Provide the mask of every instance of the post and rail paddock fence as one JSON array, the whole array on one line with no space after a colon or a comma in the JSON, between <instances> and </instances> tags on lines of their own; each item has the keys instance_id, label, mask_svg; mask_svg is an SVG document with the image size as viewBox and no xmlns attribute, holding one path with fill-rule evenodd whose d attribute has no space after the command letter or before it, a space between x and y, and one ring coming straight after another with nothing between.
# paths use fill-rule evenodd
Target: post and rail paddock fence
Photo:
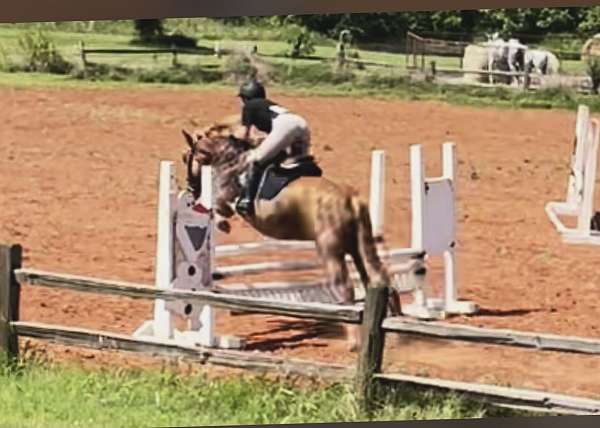
<instances>
[{"instance_id":1,"label":"post and rail paddock fence","mask_svg":"<svg viewBox=\"0 0 600 428\"><path fill-rule=\"evenodd\" d=\"M389 317L387 313L388 288L375 285L367 290L363 303L347 305L252 296L208 290L185 290L42 271L23 266L22 247L18 245L1 245L0 250L0 349L12 358L19 358L19 338L30 338L57 344L102 350L123 351L170 358L184 358L196 363L320 378L354 383L359 402L366 411L374 410L377 400L375 394L381 385L399 385L441 391L452 391L472 399L481 400L494 405L561 414L589 414L600 415L600 400L541 391L415 376L401 373L384 373L382 364L387 336L400 334L449 341L532 349L542 352L546 351L600 357L600 338L569 337L550 334L486 328L434 320L424 320L408 316ZM328 322L358 325L362 332L362 346L356 357L356 364L348 366L292 359L235 349L222 349L217 342L214 346L205 346L155 337L126 334L22 320L20 316L21 290L24 286L36 287L172 303L183 302L245 313L263 314ZM436 191L442 192L444 180L437 179L440 184ZM411 156L418 157L419 151L417 147L411 151ZM411 164L411 169L418 170L417 164Z\"/></svg>"},{"instance_id":2,"label":"post and rail paddock fence","mask_svg":"<svg viewBox=\"0 0 600 428\"><path fill-rule=\"evenodd\" d=\"M87 67L90 63L88 59L89 55L111 55L115 56L122 55L168 55L172 56L171 63L175 68L179 63L178 59L180 55L203 56L208 56L212 55L220 58L225 55L229 55L233 53L235 49L227 48L223 48L220 42L216 40L213 48L182 48L174 45L170 47L134 48L92 48L86 47L85 42L80 41L78 46L80 59L83 67ZM254 45L250 47L247 46L243 49L253 55L258 54L258 47Z\"/></svg>"},{"instance_id":3,"label":"post and rail paddock fence","mask_svg":"<svg viewBox=\"0 0 600 428\"><path fill-rule=\"evenodd\" d=\"M447 323L414 320L403 317L386 317L388 288L375 286L367 291L364 305L351 307L316 303L284 302L278 300L214 293L206 291L189 292L176 290L161 290L147 285L105 280L79 276L39 271L21 267L22 249L19 245L0 247L0 349L16 359L19 355L18 338L31 338L56 344L103 350L123 351L168 358L184 358L196 363L320 378L336 382L354 381L359 399L366 411L372 409L376 401L374 394L378 385L401 385L440 391L451 391L498 406L562 414L600 414L600 401L546 392L407 375L399 373L382 373L382 364L386 335L399 333L439 339L537 349L545 351L577 353L600 356L600 340L481 328ZM167 301L187 300L224 309L325 321L362 325L363 344L354 367L275 357L258 353L193 346L117 333L19 320L19 306L21 287L25 285L139 299L159 299Z\"/></svg>"}]
</instances>

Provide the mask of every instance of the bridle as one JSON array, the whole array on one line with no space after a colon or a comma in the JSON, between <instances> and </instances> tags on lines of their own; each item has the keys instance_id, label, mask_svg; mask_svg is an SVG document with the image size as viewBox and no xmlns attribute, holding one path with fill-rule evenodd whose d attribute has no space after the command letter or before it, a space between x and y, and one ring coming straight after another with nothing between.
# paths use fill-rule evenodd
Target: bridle
<instances>
[{"instance_id":1,"label":"bridle","mask_svg":"<svg viewBox=\"0 0 600 428\"><path fill-rule=\"evenodd\" d=\"M187 160L187 176L186 180L187 184L187 190L192 193L194 199L198 199L201 194L201 173L199 172L198 176L194 180L193 173L193 162L197 153L200 153L210 159L211 153L208 151L198 146L198 140L194 140L196 141L189 142L190 147L190 151Z\"/></svg>"}]
</instances>

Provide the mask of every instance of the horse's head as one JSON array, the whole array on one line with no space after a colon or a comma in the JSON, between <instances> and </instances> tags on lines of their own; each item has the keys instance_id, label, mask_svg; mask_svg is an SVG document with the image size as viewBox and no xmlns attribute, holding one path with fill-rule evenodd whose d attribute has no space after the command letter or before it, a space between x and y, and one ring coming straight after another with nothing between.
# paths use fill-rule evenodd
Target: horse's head
<instances>
[{"instance_id":1,"label":"horse's head","mask_svg":"<svg viewBox=\"0 0 600 428\"><path fill-rule=\"evenodd\" d=\"M245 160L244 153L254 147L248 141L237 138L231 133L228 132L222 133L215 129L207 130L205 129L191 134L185 130L181 130L189 148L183 152L182 159L187 168L187 177L188 189L193 193L195 198L200 197L201 187L201 168L204 166L213 166L218 172L222 169L239 169L244 164Z\"/></svg>"}]
</instances>

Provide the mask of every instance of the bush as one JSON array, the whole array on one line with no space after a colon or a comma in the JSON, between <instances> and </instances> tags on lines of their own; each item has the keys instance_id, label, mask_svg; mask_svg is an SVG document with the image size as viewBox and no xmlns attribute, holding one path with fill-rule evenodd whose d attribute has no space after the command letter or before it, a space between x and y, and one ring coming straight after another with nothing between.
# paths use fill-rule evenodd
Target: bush
<instances>
[{"instance_id":1,"label":"bush","mask_svg":"<svg viewBox=\"0 0 600 428\"><path fill-rule=\"evenodd\" d=\"M218 81L222 79L223 75L220 71L214 70L209 70L197 65L190 66L186 65L181 65L175 68L161 69L129 69L122 67L117 67L104 64L89 64L85 69L81 69L72 73L74 78L83 80L100 81L135 81L145 83L186 84L201 83L208 83Z\"/></svg>"},{"instance_id":2,"label":"bush","mask_svg":"<svg viewBox=\"0 0 600 428\"><path fill-rule=\"evenodd\" d=\"M202 67L197 65L191 66L182 66L176 68L156 70L140 70L135 73L136 78L139 82L148 83L184 84L203 83L209 83L221 80L223 76L220 71L211 70L207 70Z\"/></svg>"},{"instance_id":3,"label":"bush","mask_svg":"<svg viewBox=\"0 0 600 428\"><path fill-rule=\"evenodd\" d=\"M138 20L134 20L134 26L137 34L140 41L145 42L153 40L158 37L163 36L163 27L162 20L156 19L142 19Z\"/></svg>"},{"instance_id":4,"label":"bush","mask_svg":"<svg viewBox=\"0 0 600 428\"><path fill-rule=\"evenodd\" d=\"M181 32L174 31L169 34L165 33L165 29L161 20L151 19L145 20L135 20L135 27L137 36L131 43L135 45L151 45L158 46L175 47L192 49L197 47L197 40L193 38L180 33Z\"/></svg>"},{"instance_id":5,"label":"bush","mask_svg":"<svg viewBox=\"0 0 600 428\"><path fill-rule=\"evenodd\" d=\"M289 46L287 56L294 58L298 58L304 56L311 56L315 51L315 39L312 32L303 27L296 24L292 24L286 27L287 42Z\"/></svg>"},{"instance_id":6,"label":"bush","mask_svg":"<svg viewBox=\"0 0 600 428\"><path fill-rule=\"evenodd\" d=\"M126 68L111 66L104 64L89 64L83 69L74 69L71 75L77 79L95 81L125 81L132 75L132 71Z\"/></svg>"},{"instance_id":7,"label":"bush","mask_svg":"<svg viewBox=\"0 0 600 428\"><path fill-rule=\"evenodd\" d=\"M64 59L61 54L57 51L53 42L42 32L39 31L34 33L28 33L18 39L18 45L24 57L24 63L22 66L22 71L31 72L41 72L57 74L69 74L73 68L73 65Z\"/></svg>"}]
</instances>

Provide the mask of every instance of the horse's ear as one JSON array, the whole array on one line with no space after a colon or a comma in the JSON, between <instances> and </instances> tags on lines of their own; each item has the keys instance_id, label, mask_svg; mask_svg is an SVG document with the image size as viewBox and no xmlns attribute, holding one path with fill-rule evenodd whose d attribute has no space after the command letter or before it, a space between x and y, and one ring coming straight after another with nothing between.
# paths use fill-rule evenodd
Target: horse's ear
<instances>
[{"instance_id":1,"label":"horse's ear","mask_svg":"<svg viewBox=\"0 0 600 428\"><path fill-rule=\"evenodd\" d=\"M182 133L187 143L190 147L192 150L194 147L194 140L192 136L184 129L182 129Z\"/></svg>"}]
</instances>

